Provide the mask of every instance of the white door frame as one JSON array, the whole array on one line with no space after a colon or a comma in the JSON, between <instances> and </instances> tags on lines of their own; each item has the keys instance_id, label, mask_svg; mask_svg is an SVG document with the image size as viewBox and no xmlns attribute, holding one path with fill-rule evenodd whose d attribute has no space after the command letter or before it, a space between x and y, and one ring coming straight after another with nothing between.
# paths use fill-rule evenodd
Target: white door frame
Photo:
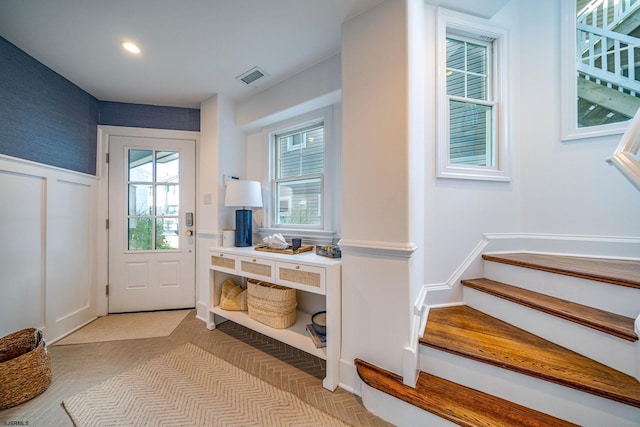
<instances>
[{"instance_id":1,"label":"white door frame","mask_svg":"<svg viewBox=\"0 0 640 427\"><path fill-rule=\"evenodd\" d=\"M98 213L97 222L97 280L95 284L97 308L97 316L103 316L108 314L108 298L106 294L106 286L108 282L108 252L109 246L108 231L106 227L106 223L108 216L108 197L109 169L106 161L109 137L115 135L138 137L181 139L194 139L196 146L196 178L195 189L197 198L199 184L198 181L199 171L200 133L192 131L154 129L98 125L98 132L96 174L99 179ZM198 205L196 201L195 218L199 218ZM197 244L193 248L197 251Z\"/></svg>"}]
</instances>

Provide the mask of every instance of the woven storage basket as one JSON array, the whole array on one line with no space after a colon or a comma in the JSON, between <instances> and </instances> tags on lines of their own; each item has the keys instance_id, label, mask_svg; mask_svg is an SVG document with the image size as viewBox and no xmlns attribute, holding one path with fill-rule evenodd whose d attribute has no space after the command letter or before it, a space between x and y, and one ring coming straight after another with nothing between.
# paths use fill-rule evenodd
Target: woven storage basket
<instances>
[{"instance_id":1,"label":"woven storage basket","mask_svg":"<svg viewBox=\"0 0 640 427\"><path fill-rule=\"evenodd\" d=\"M282 329L287 328L294 324L296 320L296 309L297 305L295 289L289 288L266 282L262 282L251 279L247 281L248 297L248 312L250 317L255 320L274 328Z\"/></svg>"},{"instance_id":2,"label":"woven storage basket","mask_svg":"<svg viewBox=\"0 0 640 427\"><path fill-rule=\"evenodd\" d=\"M49 356L46 350L42 332L34 328L28 328L13 333L0 339L0 397L0 410L18 405L44 392L50 385L52 376Z\"/></svg>"}]
</instances>

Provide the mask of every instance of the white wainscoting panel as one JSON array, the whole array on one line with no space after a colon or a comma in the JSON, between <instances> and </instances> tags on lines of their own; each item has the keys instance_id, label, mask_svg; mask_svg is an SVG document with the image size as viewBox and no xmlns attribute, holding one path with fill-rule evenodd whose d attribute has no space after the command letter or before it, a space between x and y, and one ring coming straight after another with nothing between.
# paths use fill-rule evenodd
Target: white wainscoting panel
<instances>
[{"instance_id":1,"label":"white wainscoting panel","mask_svg":"<svg viewBox=\"0 0 640 427\"><path fill-rule=\"evenodd\" d=\"M45 327L44 282L44 202L45 181L42 177L0 169L0 194L2 199L0 213L0 337L25 327Z\"/></svg>"},{"instance_id":2,"label":"white wainscoting panel","mask_svg":"<svg viewBox=\"0 0 640 427\"><path fill-rule=\"evenodd\" d=\"M86 178L72 181L65 179L52 179L48 189L49 199L47 205L47 280L47 332L50 337L63 335L73 328L88 321L94 316L93 287L93 266L95 250L95 216L93 198L92 181L86 182Z\"/></svg>"},{"instance_id":3,"label":"white wainscoting panel","mask_svg":"<svg viewBox=\"0 0 640 427\"><path fill-rule=\"evenodd\" d=\"M96 248L97 178L83 174L0 155L0 195L1 199L0 220L0 337L26 327L36 327L44 329L45 337L51 342L69 333L96 317Z\"/></svg>"}]
</instances>

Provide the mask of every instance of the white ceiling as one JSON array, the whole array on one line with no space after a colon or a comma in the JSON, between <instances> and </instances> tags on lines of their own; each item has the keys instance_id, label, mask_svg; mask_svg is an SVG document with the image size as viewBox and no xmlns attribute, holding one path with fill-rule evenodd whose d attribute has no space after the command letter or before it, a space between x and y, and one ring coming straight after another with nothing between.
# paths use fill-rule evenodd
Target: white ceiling
<instances>
[{"instance_id":1,"label":"white ceiling","mask_svg":"<svg viewBox=\"0 0 640 427\"><path fill-rule=\"evenodd\" d=\"M0 5L0 35L100 100L199 108L201 101L217 93L236 99L245 98L340 52L341 24L346 20L381 2L381 0L65 0L1 0ZM255 88L237 81L235 77L257 65L269 75ZM126 38L135 41L143 51L137 58L123 51L119 43Z\"/></svg>"},{"instance_id":2,"label":"white ceiling","mask_svg":"<svg viewBox=\"0 0 640 427\"><path fill-rule=\"evenodd\" d=\"M45 0L0 0L0 35L44 64L100 100L199 108L201 102L215 94L223 94L234 100L246 98L340 52L342 23L382 2L382 0ZM472 4L492 14L507 0L447 0L454 5ZM258 65L268 76L249 86L234 79L238 75ZM141 56L133 56L122 50L120 43L124 38L136 42L142 50ZM434 4L442 4L446 0L426 0Z\"/></svg>"}]
</instances>

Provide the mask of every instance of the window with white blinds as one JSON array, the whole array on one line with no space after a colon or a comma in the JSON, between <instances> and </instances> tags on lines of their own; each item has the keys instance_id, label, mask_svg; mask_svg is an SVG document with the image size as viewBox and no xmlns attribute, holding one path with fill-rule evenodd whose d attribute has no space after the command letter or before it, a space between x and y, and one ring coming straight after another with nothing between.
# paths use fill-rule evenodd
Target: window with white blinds
<instances>
[{"instance_id":1,"label":"window with white blinds","mask_svg":"<svg viewBox=\"0 0 640 427\"><path fill-rule=\"evenodd\" d=\"M508 181L508 134L506 102L507 87L506 52L507 32L492 25L489 21L446 10L440 9L438 13L438 61L436 74L438 83L438 170L438 177L451 178Z\"/></svg>"},{"instance_id":2,"label":"window with white blinds","mask_svg":"<svg viewBox=\"0 0 640 427\"><path fill-rule=\"evenodd\" d=\"M275 166L275 173L273 179L273 191L276 209L273 210L273 221L275 225L298 227L321 227L323 223L323 191L325 167L325 129L323 120L280 133L276 131L273 135Z\"/></svg>"},{"instance_id":3,"label":"window with white blinds","mask_svg":"<svg viewBox=\"0 0 640 427\"><path fill-rule=\"evenodd\" d=\"M450 35L446 40L446 84L449 103L449 156L451 164L461 164L493 167L495 163L494 149L495 137L493 130L495 104L490 86L491 66L491 44Z\"/></svg>"}]
</instances>

